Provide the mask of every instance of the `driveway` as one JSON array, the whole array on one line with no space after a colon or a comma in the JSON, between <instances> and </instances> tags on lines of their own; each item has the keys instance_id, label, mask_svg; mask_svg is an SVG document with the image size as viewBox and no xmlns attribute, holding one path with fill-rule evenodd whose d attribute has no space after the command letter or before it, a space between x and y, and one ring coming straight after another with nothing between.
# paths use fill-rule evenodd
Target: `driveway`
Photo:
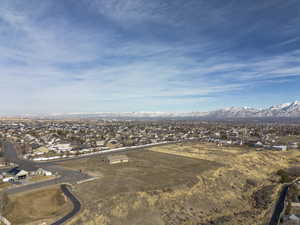
<instances>
[{"instance_id":1,"label":"driveway","mask_svg":"<svg viewBox=\"0 0 300 225\"><path fill-rule=\"evenodd\" d=\"M68 220L74 216L79 212L81 208L81 204L79 200L71 193L67 187L67 185L61 185L61 189L65 195L69 198L73 205L73 208L71 212L70 212L66 215L60 219L50 225L59 225L64 223Z\"/></svg>"}]
</instances>

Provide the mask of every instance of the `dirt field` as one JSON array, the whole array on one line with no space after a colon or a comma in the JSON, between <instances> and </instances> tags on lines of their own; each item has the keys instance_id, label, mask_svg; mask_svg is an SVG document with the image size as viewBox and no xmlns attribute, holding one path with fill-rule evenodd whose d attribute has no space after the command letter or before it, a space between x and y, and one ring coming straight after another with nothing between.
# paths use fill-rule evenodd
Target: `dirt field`
<instances>
[{"instance_id":1,"label":"dirt field","mask_svg":"<svg viewBox=\"0 0 300 225\"><path fill-rule=\"evenodd\" d=\"M56 177L54 176L32 176L31 178L30 176L29 182L38 182L48 180L54 179Z\"/></svg>"},{"instance_id":2,"label":"dirt field","mask_svg":"<svg viewBox=\"0 0 300 225\"><path fill-rule=\"evenodd\" d=\"M211 144L194 144L182 144L151 148L151 151L136 152L128 154L130 162L126 164L112 165L103 164L99 158L87 159L66 162L62 163L64 166L89 172L98 175L100 179L75 186L75 191L81 199L84 205L84 210L80 217L72 224L99 225L197 225L264 225L268 218L272 205L279 189L278 178L275 173L278 169L290 167L299 163L300 152L259 152L254 149L226 147L221 148Z\"/></svg>"},{"instance_id":3,"label":"dirt field","mask_svg":"<svg viewBox=\"0 0 300 225\"><path fill-rule=\"evenodd\" d=\"M12 185L10 183L6 182L0 182L0 191L6 190L5 189L10 187Z\"/></svg>"},{"instance_id":4,"label":"dirt field","mask_svg":"<svg viewBox=\"0 0 300 225\"><path fill-rule=\"evenodd\" d=\"M59 187L54 187L52 188L39 190L10 196L9 199L9 203L4 211L6 211L5 216L12 224L17 225L28 225L41 224L44 222L51 224L47 222L53 222L57 219L61 217L71 210L72 206L64 196L61 191Z\"/></svg>"}]
</instances>

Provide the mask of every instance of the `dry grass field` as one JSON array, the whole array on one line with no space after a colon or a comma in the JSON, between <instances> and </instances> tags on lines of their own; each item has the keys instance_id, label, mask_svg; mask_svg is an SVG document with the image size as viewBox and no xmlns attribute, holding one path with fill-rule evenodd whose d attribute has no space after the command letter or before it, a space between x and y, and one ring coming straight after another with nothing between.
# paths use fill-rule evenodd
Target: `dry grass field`
<instances>
[{"instance_id":1,"label":"dry grass field","mask_svg":"<svg viewBox=\"0 0 300 225\"><path fill-rule=\"evenodd\" d=\"M47 180L50 180L55 178L55 176L32 176L31 178L30 176L29 182L39 182Z\"/></svg>"},{"instance_id":2,"label":"dry grass field","mask_svg":"<svg viewBox=\"0 0 300 225\"><path fill-rule=\"evenodd\" d=\"M10 187L12 185L10 183L6 182L0 182L0 191L2 191Z\"/></svg>"},{"instance_id":3,"label":"dry grass field","mask_svg":"<svg viewBox=\"0 0 300 225\"><path fill-rule=\"evenodd\" d=\"M287 168L293 165L299 165L300 151L288 152L281 152L267 151L261 152L251 149L236 147L218 147L214 144L187 143L154 147L146 151L128 153L130 163L111 165L102 163L100 158L85 159L64 162L60 164L73 169L78 169L98 175L99 179L75 186L75 191L84 204L84 210L72 225L82 224L89 225L204 225L264 225L270 214L274 200L280 187L278 178L275 174L278 169Z\"/></svg>"},{"instance_id":4,"label":"dry grass field","mask_svg":"<svg viewBox=\"0 0 300 225\"><path fill-rule=\"evenodd\" d=\"M54 188L43 189L35 191L22 193L14 195L9 196L9 202L5 209L6 213L3 215L14 225L28 225L41 224L46 221L48 225L49 224L64 215L72 209L72 205L65 197L62 193L59 187L52 187Z\"/></svg>"}]
</instances>

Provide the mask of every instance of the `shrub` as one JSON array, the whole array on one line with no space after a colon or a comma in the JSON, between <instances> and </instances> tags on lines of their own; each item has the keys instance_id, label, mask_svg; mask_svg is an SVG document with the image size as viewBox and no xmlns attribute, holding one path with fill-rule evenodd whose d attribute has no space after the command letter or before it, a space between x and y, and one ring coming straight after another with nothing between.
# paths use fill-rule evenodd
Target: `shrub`
<instances>
[{"instance_id":1,"label":"shrub","mask_svg":"<svg viewBox=\"0 0 300 225\"><path fill-rule=\"evenodd\" d=\"M257 182L255 180L251 179L247 179L246 181L246 185L247 184L251 186L256 186L257 184Z\"/></svg>"},{"instance_id":2,"label":"shrub","mask_svg":"<svg viewBox=\"0 0 300 225\"><path fill-rule=\"evenodd\" d=\"M276 174L279 176L280 176L280 183L287 183L292 181L293 179L286 171L281 169L282 170L278 170Z\"/></svg>"}]
</instances>

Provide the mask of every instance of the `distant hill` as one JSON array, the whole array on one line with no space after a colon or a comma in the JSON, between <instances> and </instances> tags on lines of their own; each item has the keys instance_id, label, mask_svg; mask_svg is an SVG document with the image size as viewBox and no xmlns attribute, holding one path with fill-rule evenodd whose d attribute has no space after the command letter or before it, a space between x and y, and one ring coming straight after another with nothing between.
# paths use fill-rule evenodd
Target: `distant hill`
<instances>
[{"instance_id":1,"label":"distant hill","mask_svg":"<svg viewBox=\"0 0 300 225\"><path fill-rule=\"evenodd\" d=\"M62 114L40 115L23 115L20 117L35 118L33 117L46 118L114 118L118 119L123 118L133 119L144 118L184 118L222 119L235 118L300 118L300 101L293 101L295 102L277 105L264 109L258 109L247 107L231 107L208 112L188 112L184 113L172 112L123 112L119 113L113 112L86 113L72 113Z\"/></svg>"}]
</instances>

